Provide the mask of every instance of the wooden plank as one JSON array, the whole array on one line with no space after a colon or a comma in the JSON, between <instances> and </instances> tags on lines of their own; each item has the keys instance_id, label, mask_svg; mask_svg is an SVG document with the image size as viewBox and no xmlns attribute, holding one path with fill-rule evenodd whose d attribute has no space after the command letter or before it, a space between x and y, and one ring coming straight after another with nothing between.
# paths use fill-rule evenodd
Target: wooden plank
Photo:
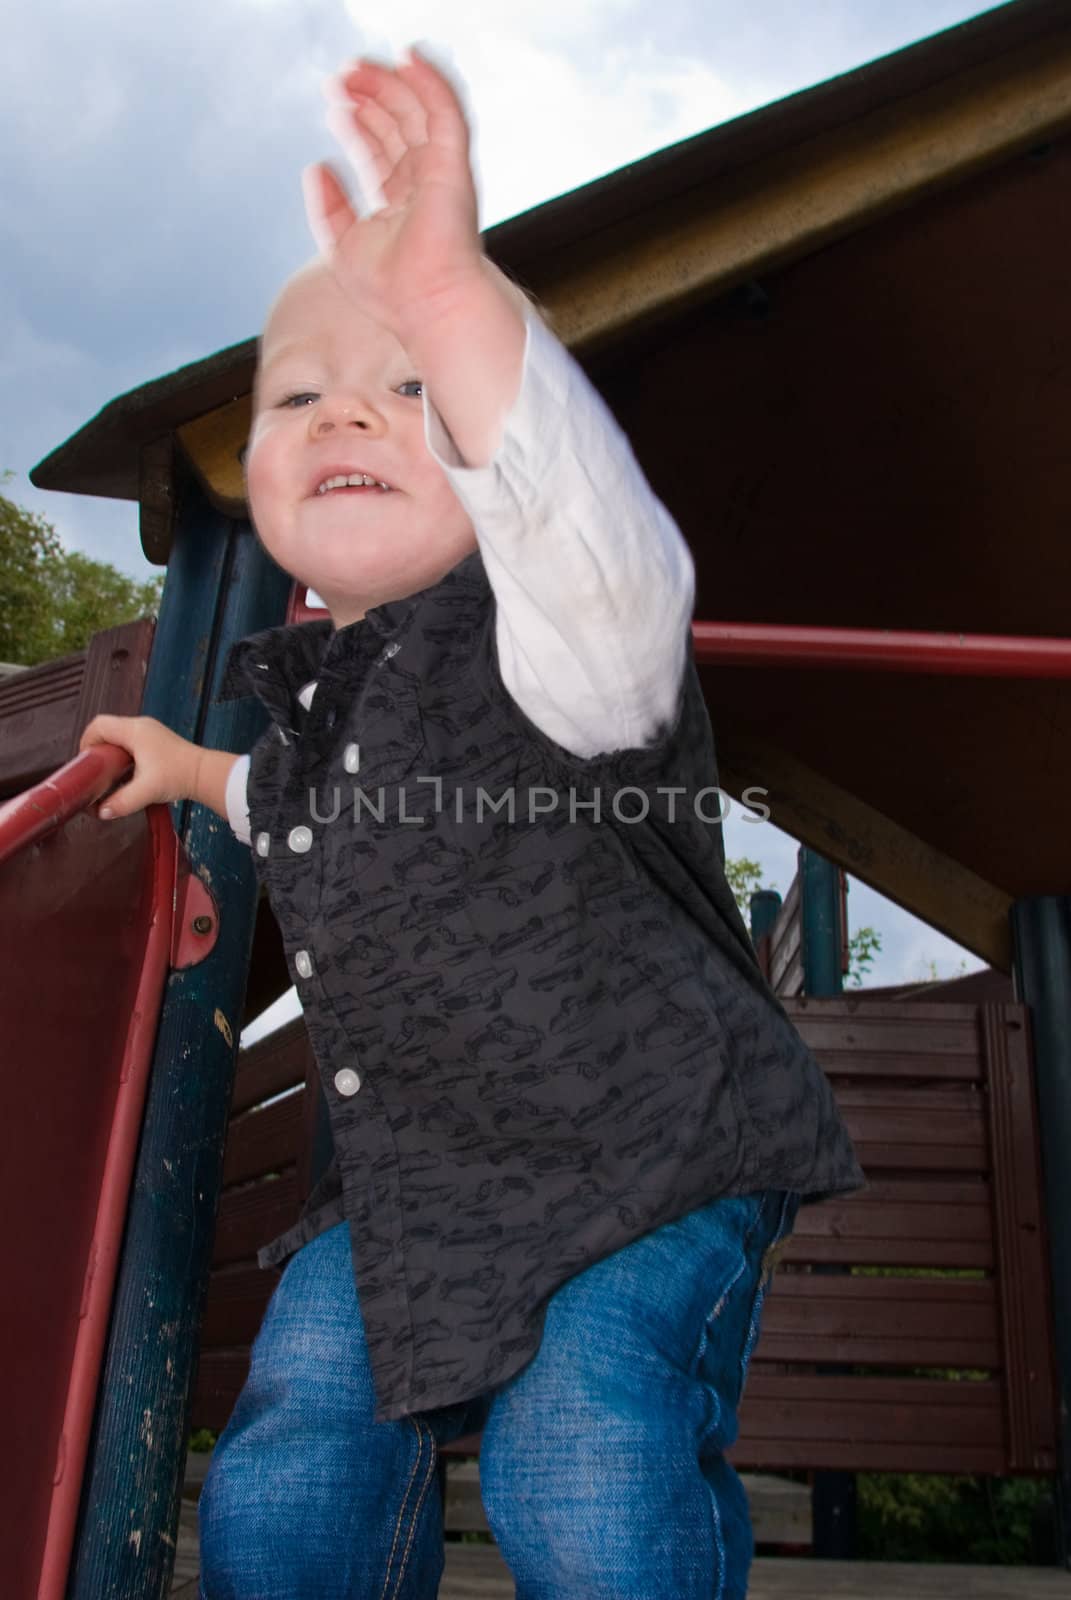
<instances>
[{"instance_id":1,"label":"wooden plank","mask_svg":"<svg viewBox=\"0 0 1071 1600\"><path fill-rule=\"evenodd\" d=\"M979 1177L966 1177L954 1182L941 1173L928 1181L924 1178L901 1179L874 1177L865 1191L816 1205L803 1205L781 1258L786 1264L831 1262L853 1265L992 1269L994 1261L989 1185Z\"/></svg>"},{"instance_id":2,"label":"wooden plank","mask_svg":"<svg viewBox=\"0 0 1071 1600\"><path fill-rule=\"evenodd\" d=\"M918 1563L837 1562L759 1557L752 1565L747 1600L1071 1600L1071 1575L1061 1569L950 1565L929 1566ZM516 1600L514 1579L495 1545L446 1541L444 1571L438 1592L439 1600ZM196 1600L199 1560L196 1502L186 1499L181 1506L170 1600Z\"/></svg>"},{"instance_id":3,"label":"wooden plank","mask_svg":"<svg viewBox=\"0 0 1071 1600\"><path fill-rule=\"evenodd\" d=\"M238 1054L230 1114L234 1117L272 1097L304 1083L313 1054L302 1016L297 1016Z\"/></svg>"},{"instance_id":4,"label":"wooden plank","mask_svg":"<svg viewBox=\"0 0 1071 1600\"><path fill-rule=\"evenodd\" d=\"M298 1091L273 1104L250 1111L229 1124L223 1170L223 1184L227 1185L262 1176L269 1171L282 1170L294 1164L302 1127L303 1091Z\"/></svg>"},{"instance_id":5,"label":"wooden plank","mask_svg":"<svg viewBox=\"0 0 1071 1600\"><path fill-rule=\"evenodd\" d=\"M1009 924L1010 896L786 751L766 741L720 730L718 746L719 774L722 788L736 800L747 786L761 783L768 791L767 803L774 823L1003 972L1011 971L1011 950Z\"/></svg>"},{"instance_id":6,"label":"wooden plank","mask_svg":"<svg viewBox=\"0 0 1071 1600\"><path fill-rule=\"evenodd\" d=\"M248 1375L250 1360L249 1349L233 1351L201 1350L190 1413L190 1426L194 1428L207 1427L219 1433L225 1427ZM278 1282L278 1273L273 1270L265 1275Z\"/></svg>"},{"instance_id":7,"label":"wooden plank","mask_svg":"<svg viewBox=\"0 0 1071 1600\"><path fill-rule=\"evenodd\" d=\"M977 1057L961 1057L934 1052L897 1053L894 1038L887 1038L883 1049L870 1053L859 1050L844 1051L814 1046L810 1039L806 1040L820 1061L827 1075L835 1086L840 1078L849 1077L855 1080L882 1079L892 1082L930 1082L959 1081L980 1084L981 1079Z\"/></svg>"},{"instance_id":8,"label":"wooden plank","mask_svg":"<svg viewBox=\"0 0 1071 1600\"><path fill-rule=\"evenodd\" d=\"M780 910L770 931L770 982L776 994L781 997L795 996L801 993L803 984L801 902L798 872L794 878Z\"/></svg>"},{"instance_id":9,"label":"wooden plank","mask_svg":"<svg viewBox=\"0 0 1071 1600\"><path fill-rule=\"evenodd\" d=\"M177 429L176 436L188 461L214 504L228 516L241 517L246 514L245 482L239 454L248 441L252 414L251 395L247 394L234 399L213 411L192 420Z\"/></svg>"},{"instance_id":10,"label":"wooden plank","mask_svg":"<svg viewBox=\"0 0 1071 1600\"><path fill-rule=\"evenodd\" d=\"M889 1169L905 1173L916 1171L986 1173L990 1160L984 1104L980 1096L969 1093L961 1095L947 1089L909 1090L884 1086L848 1087L841 1085L836 1089L836 1099L864 1170Z\"/></svg>"},{"instance_id":11,"label":"wooden plank","mask_svg":"<svg viewBox=\"0 0 1071 1600\"><path fill-rule=\"evenodd\" d=\"M438 1591L438 1600L515 1600L515 1585L511 1574L496 1545L479 1545L467 1543L450 1542L445 1545L444 1573Z\"/></svg>"},{"instance_id":12,"label":"wooden plank","mask_svg":"<svg viewBox=\"0 0 1071 1600\"><path fill-rule=\"evenodd\" d=\"M861 996L837 998L808 997L785 1001L785 1011L829 1073L857 1071L856 1062L862 1058L874 1060L877 1070L891 1076L955 1078L980 1083L983 1073L977 1006L946 1001L921 1007L901 1001L869 1000Z\"/></svg>"},{"instance_id":13,"label":"wooden plank","mask_svg":"<svg viewBox=\"0 0 1071 1600\"><path fill-rule=\"evenodd\" d=\"M1001 1368L1002 1356L996 1292L992 1280L821 1276L808 1273L780 1272L765 1305L759 1350L764 1360L782 1363L844 1363L871 1366L927 1367L992 1371Z\"/></svg>"},{"instance_id":14,"label":"wooden plank","mask_svg":"<svg viewBox=\"0 0 1071 1600\"><path fill-rule=\"evenodd\" d=\"M788 961L782 970L779 980L780 987L774 989L779 995L792 996L800 994L804 985L804 977L802 943L796 945Z\"/></svg>"},{"instance_id":15,"label":"wooden plank","mask_svg":"<svg viewBox=\"0 0 1071 1600\"><path fill-rule=\"evenodd\" d=\"M139 529L142 547L147 559L157 565L166 565L172 544L176 515L182 484L176 465L175 435L170 431L141 446L138 455L138 483Z\"/></svg>"},{"instance_id":16,"label":"wooden plank","mask_svg":"<svg viewBox=\"0 0 1071 1600\"><path fill-rule=\"evenodd\" d=\"M833 242L914 201L1067 127L1069 116L1067 83L1071 46L1065 34L1030 41L992 61L943 75L939 82L852 117L850 141L839 127L698 185L692 204L660 205L657 218L643 213L603 230L599 252L558 253L546 273L528 279L552 313L559 338L580 351L598 348L630 327L657 319Z\"/></svg>"},{"instance_id":17,"label":"wooden plank","mask_svg":"<svg viewBox=\"0 0 1071 1600\"><path fill-rule=\"evenodd\" d=\"M747 1600L1071 1600L1071 1575L1060 1569L955 1565L931 1566L913 1563L855 1562L759 1559L753 1565Z\"/></svg>"},{"instance_id":18,"label":"wooden plank","mask_svg":"<svg viewBox=\"0 0 1071 1600\"><path fill-rule=\"evenodd\" d=\"M811 1542L811 1494L808 1485L771 1475L743 1474L742 1480L748 1501L756 1544L809 1546ZM471 1458L447 1461L444 1525L448 1532L489 1532L480 1490L478 1459ZM203 1476L203 1469L196 1463L186 1476L191 1492L195 1491L197 1475Z\"/></svg>"},{"instance_id":19,"label":"wooden plank","mask_svg":"<svg viewBox=\"0 0 1071 1600\"><path fill-rule=\"evenodd\" d=\"M1045 1242L1045 1214L1034 1080L1023 1006L985 1006L981 1011L991 1111L994 1228L1000 1265L999 1282L1005 1361L1005 1383L1009 1467L1024 1470L1054 1470L1057 1465L1057 1383L1054 1363L1050 1274Z\"/></svg>"},{"instance_id":20,"label":"wooden plank","mask_svg":"<svg viewBox=\"0 0 1071 1600\"><path fill-rule=\"evenodd\" d=\"M255 1339L276 1281L271 1273L256 1267L239 1266L211 1272L200 1336L201 1348L206 1351L220 1346L233 1348L251 1346Z\"/></svg>"},{"instance_id":21,"label":"wooden plank","mask_svg":"<svg viewBox=\"0 0 1071 1600\"><path fill-rule=\"evenodd\" d=\"M257 1250L285 1231L298 1220L301 1205L296 1169L291 1167L280 1172L280 1176L223 1191L217 1216L212 1262L215 1269L233 1262L254 1258Z\"/></svg>"},{"instance_id":22,"label":"wooden plank","mask_svg":"<svg viewBox=\"0 0 1071 1600\"><path fill-rule=\"evenodd\" d=\"M730 1454L737 1465L770 1471L808 1468L888 1471L999 1473L1006 1469L1001 1385L992 1379L953 1383L936 1379L771 1373L756 1355L741 1408L741 1438Z\"/></svg>"},{"instance_id":23,"label":"wooden plank","mask_svg":"<svg viewBox=\"0 0 1071 1600\"><path fill-rule=\"evenodd\" d=\"M79 696L68 749L62 760L71 760L78 752L78 742L85 727L94 716L101 713L123 716L135 716L140 712L155 629L155 620L150 617L135 620L100 632L93 636L85 653Z\"/></svg>"},{"instance_id":24,"label":"wooden plank","mask_svg":"<svg viewBox=\"0 0 1071 1600\"><path fill-rule=\"evenodd\" d=\"M0 797L10 796L43 779L69 758L85 663L84 651L14 674L0 682Z\"/></svg>"}]
</instances>

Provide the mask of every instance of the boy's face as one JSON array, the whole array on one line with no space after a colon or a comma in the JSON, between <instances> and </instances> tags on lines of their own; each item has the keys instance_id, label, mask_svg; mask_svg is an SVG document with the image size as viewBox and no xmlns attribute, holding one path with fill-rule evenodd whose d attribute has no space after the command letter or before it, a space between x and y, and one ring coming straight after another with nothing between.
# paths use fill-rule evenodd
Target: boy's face
<instances>
[{"instance_id":1,"label":"boy's face","mask_svg":"<svg viewBox=\"0 0 1071 1600\"><path fill-rule=\"evenodd\" d=\"M325 266L315 262L291 278L272 310L261 341L252 426L245 464L250 512L258 535L275 562L322 597L337 628L359 619L369 607L413 593L438 581L477 546L472 522L425 443L420 377L392 333L353 308ZM317 492L326 479L363 472L391 488L346 487Z\"/></svg>"}]
</instances>

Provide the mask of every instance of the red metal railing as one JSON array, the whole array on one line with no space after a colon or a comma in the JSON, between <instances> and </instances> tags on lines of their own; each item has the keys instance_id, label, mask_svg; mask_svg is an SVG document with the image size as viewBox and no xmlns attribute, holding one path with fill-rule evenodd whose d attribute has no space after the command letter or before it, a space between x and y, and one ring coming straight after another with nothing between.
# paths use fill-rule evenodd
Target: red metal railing
<instances>
[{"instance_id":1,"label":"red metal railing","mask_svg":"<svg viewBox=\"0 0 1071 1600\"><path fill-rule=\"evenodd\" d=\"M84 751L44 780L0 805L0 866L12 856L103 797L123 776L132 765L130 753L116 746L100 744Z\"/></svg>"},{"instance_id":2,"label":"red metal railing","mask_svg":"<svg viewBox=\"0 0 1071 1600\"><path fill-rule=\"evenodd\" d=\"M736 665L834 667L914 673L1043 678L1071 678L1071 639L1059 638L728 623L696 621L692 629L696 661Z\"/></svg>"},{"instance_id":3,"label":"red metal railing","mask_svg":"<svg viewBox=\"0 0 1071 1600\"><path fill-rule=\"evenodd\" d=\"M791 665L808 668L842 668L935 674L1044 678L1071 677L1071 639L901 630L887 630L697 621L691 627L696 662L758 666ZM306 588L293 586L286 621L299 622L328 616L326 609L308 606Z\"/></svg>"}]
</instances>

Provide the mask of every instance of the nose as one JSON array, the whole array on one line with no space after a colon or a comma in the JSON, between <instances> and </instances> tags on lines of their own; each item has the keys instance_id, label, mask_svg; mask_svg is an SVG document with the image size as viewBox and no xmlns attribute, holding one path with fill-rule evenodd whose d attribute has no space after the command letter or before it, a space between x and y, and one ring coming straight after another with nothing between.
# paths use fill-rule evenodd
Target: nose
<instances>
[{"instance_id":1,"label":"nose","mask_svg":"<svg viewBox=\"0 0 1071 1600\"><path fill-rule=\"evenodd\" d=\"M310 409L310 427L315 436L320 437L336 430L357 429L370 436L378 435L385 430L386 420L382 412L367 398L355 392L345 393L338 392L321 396L318 404Z\"/></svg>"}]
</instances>

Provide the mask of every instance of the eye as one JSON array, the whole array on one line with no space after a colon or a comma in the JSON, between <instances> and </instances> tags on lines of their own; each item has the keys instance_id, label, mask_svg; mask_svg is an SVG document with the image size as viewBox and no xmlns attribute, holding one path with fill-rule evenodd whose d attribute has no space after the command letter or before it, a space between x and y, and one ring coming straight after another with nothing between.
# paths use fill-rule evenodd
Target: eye
<instances>
[{"instance_id":1,"label":"eye","mask_svg":"<svg viewBox=\"0 0 1071 1600\"><path fill-rule=\"evenodd\" d=\"M421 380L415 378L410 380L406 380L403 384L399 385L399 390L401 390L415 386L420 391L419 395L412 397L416 398L421 397L423 392L423 385Z\"/></svg>"},{"instance_id":2,"label":"eye","mask_svg":"<svg viewBox=\"0 0 1071 1600\"><path fill-rule=\"evenodd\" d=\"M286 396L279 404L281 408L291 407L296 402L314 401L319 397L315 394L310 392L301 392Z\"/></svg>"}]
</instances>

